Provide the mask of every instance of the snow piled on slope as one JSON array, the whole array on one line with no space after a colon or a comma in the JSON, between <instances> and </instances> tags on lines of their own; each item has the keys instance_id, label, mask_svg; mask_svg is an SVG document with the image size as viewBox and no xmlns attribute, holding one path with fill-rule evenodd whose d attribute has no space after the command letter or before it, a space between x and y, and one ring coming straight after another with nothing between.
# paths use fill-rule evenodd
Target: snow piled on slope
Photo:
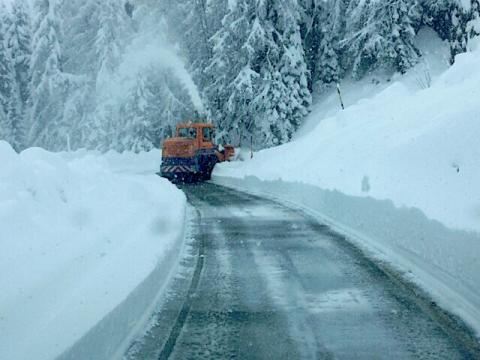
<instances>
[{"instance_id":1,"label":"snow piled on slope","mask_svg":"<svg viewBox=\"0 0 480 360\"><path fill-rule=\"evenodd\" d=\"M422 53L422 57L419 63L407 75L391 74L382 72L378 72L367 75L362 81L357 81L347 77L342 80L341 87L343 101L347 107L367 99L371 98L391 85L392 81L400 80L407 88L414 90L418 89L420 83L425 83L427 74L432 78L436 78L443 73L449 68L450 48L447 41L442 41L432 28L425 27L420 30L415 39L415 44ZM314 94L315 100L312 110L311 116L308 116L305 122L294 136L295 140L311 132L317 126L319 122L327 118L334 116L339 112L340 106L338 95L335 86L330 86Z\"/></svg>"},{"instance_id":2,"label":"snow piled on slope","mask_svg":"<svg viewBox=\"0 0 480 360\"><path fill-rule=\"evenodd\" d=\"M298 201L339 220L345 226L371 238L391 262L406 270L411 270L422 285L439 298L446 307L460 315L480 331L480 295L477 287L480 280L480 150L479 142L480 128L479 104L480 94L480 48L477 43L476 50L457 56L455 64L433 80L431 88L423 89L412 86L412 74L397 78L388 86L347 108L323 119L315 112L310 116L319 124L291 143L257 153L252 160L219 165L214 172L214 179L225 184L239 184L239 179L254 186L272 189L275 195L295 201L290 194L298 187ZM454 294L458 295L467 302L461 306ZM367 224L376 225L383 229L369 229Z\"/></svg>"},{"instance_id":3,"label":"snow piled on slope","mask_svg":"<svg viewBox=\"0 0 480 360\"><path fill-rule=\"evenodd\" d=\"M362 100L331 117L321 121L313 131L291 143L257 153L252 161L223 165L216 171L216 175L240 176L251 175L270 180L281 178L286 181L300 181L327 189L336 189L350 195L369 196L379 199L391 199L398 206L416 207L432 219L438 220L451 228L480 231L480 148L478 144L480 131L479 110L480 88L480 51L457 56L456 64L435 81L429 89L413 91L401 82L395 82L372 98Z\"/></svg>"},{"instance_id":4,"label":"snow piled on slope","mask_svg":"<svg viewBox=\"0 0 480 360\"><path fill-rule=\"evenodd\" d=\"M18 155L6 142L0 142L0 275L0 359L30 359L33 351L35 359L53 359L81 337L117 306L163 261L169 250L182 240L185 205L185 196L172 185L154 174L160 158L157 151L138 155L109 153L105 155L83 151L71 154L53 154L38 148L27 149Z\"/></svg>"}]
</instances>

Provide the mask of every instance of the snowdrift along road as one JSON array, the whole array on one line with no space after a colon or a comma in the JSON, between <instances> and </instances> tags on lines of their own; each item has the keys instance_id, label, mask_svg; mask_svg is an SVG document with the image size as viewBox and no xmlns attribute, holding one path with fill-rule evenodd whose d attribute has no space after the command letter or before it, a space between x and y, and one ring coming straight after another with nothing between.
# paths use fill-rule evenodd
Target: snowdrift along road
<instances>
[{"instance_id":1,"label":"snowdrift along road","mask_svg":"<svg viewBox=\"0 0 480 360\"><path fill-rule=\"evenodd\" d=\"M174 251L182 240L185 208L185 196L166 180L154 175L159 159L158 151L136 155L129 153L120 154L112 152L102 155L98 153L82 151L71 153L53 154L38 148L31 148L17 155L5 141L0 144L0 282L0 359L31 359L33 352L36 359L53 359L79 339L103 318L126 299L167 257L176 259ZM146 302L129 302L129 313L139 315L145 310Z\"/></svg>"}]
</instances>

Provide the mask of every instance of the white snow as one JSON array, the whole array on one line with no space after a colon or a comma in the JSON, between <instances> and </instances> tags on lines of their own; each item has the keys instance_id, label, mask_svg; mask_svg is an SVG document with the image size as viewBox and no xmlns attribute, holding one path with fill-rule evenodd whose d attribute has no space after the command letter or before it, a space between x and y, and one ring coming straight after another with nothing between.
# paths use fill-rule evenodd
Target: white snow
<instances>
[{"instance_id":1,"label":"white snow","mask_svg":"<svg viewBox=\"0 0 480 360\"><path fill-rule=\"evenodd\" d=\"M167 181L155 175L160 161L160 154L156 151L140 154L119 154L111 152L104 155L93 152L81 151L74 153L50 153L38 148L27 149L20 154L15 153L6 142L0 142L0 290L0 359L53 359L79 339L122 302L171 254L170 250L182 242L185 207L185 195Z\"/></svg>"},{"instance_id":2,"label":"white snow","mask_svg":"<svg viewBox=\"0 0 480 360\"><path fill-rule=\"evenodd\" d=\"M121 61L117 73L112 77L109 73L107 78L102 80L106 87L100 89L102 93L98 95L107 98L114 96L119 99L124 99L137 81L139 72L146 69L151 68L162 70L166 69L172 72L186 88L197 111L201 113L205 112L199 91L190 74L185 67L185 60L179 55L179 51L176 46L168 41L166 34L166 25L163 19L159 19L155 14L145 14L146 18L140 24L141 28L136 36L126 49Z\"/></svg>"},{"instance_id":3,"label":"white snow","mask_svg":"<svg viewBox=\"0 0 480 360\"><path fill-rule=\"evenodd\" d=\"M319 211L337 225L355 232L362 241L401 269L413 272L414 278L448 308L463 317L480 332L480 189L480 106L480 48L477 44L472 51L457 56L455 65L447 69L444 63L445 48L431 33L423 32L420 37L426 61L404 76L396 75L386 83L372 84L371 77L361 84L344 85L346 110L340 111L336 94L324 94L310 116L305 127L293 142L256 153L252 160L222 164L213 172L215 181L259 191L264 191ZM416 80L426 62L432 79L431 86L425 89ZM350 97L363 87L360 93L366 96L362 99Z\"/></svg>"}]
</instances>

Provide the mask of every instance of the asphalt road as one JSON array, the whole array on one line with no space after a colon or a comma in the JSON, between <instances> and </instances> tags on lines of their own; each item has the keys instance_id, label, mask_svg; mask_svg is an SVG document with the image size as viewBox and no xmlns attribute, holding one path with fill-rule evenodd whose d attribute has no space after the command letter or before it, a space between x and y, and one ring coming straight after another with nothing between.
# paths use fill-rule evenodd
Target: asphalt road
<instances>
[{"instance_id":1,"label":"asphalt road","mask_svg":"<svg viewBox=\"0 0 480 360\"><path fill-rule=\"evenodd\" d=\"M479 353L468 345L469 334L449 323L450 318L422 297L417 297L414 290L398 281L365 256L341 236L300 212L270 201L211 184L182 186L190 202L196 210L197 216L191 225L193 240L181 271L172 283L146 334L132 344L124 359L371 359L477 359Z\"/></svg>"}]
</instances>

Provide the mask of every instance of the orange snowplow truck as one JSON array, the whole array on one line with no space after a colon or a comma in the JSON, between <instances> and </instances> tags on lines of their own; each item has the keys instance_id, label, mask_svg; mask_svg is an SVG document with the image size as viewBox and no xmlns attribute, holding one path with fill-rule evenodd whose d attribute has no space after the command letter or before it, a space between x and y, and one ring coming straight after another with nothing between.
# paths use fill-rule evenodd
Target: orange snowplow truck
<instances>
[{"instance_id":1,"label":"orange snowplow truck","mask_svg":"<svg viewBox=\"0 0 480 360\"><path fill-rule=\"evenodd\" d=\"M160 175L173 181L190 182L202 180L209 180L213 169L216 163L230 160L234 155L234 148L230 145L223 145L221 149L214 143L214 133L215 129L213 124L201 123L183 123L176 126L176 137L164 140L162 151L162 163L160 167Z\"/></svg>"}]
</instances>

